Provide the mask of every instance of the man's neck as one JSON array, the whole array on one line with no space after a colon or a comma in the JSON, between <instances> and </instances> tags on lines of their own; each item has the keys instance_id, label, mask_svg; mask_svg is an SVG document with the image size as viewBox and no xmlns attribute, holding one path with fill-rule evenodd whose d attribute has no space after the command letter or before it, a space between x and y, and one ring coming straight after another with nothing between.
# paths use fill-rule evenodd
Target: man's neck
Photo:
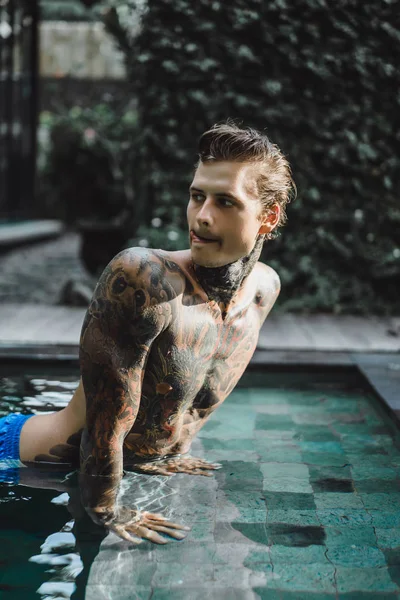
<instances>
[{"instance_id":1,"label":"man's neck","mask_svg":"<svg viewBox=\"0 0 400 600\"><path fill-rule=\"evenodd\" d=\"M218 304L223 303L227 309L236 294L240 289L245 279L250 273L258 260L262 250L264 240L264 236L260 235L257 239L255 246L247 256L243 257L232 263L218 267L205 267L193 263L196 277L210 300L215 300Z\"/></svg>"}]
</instances>

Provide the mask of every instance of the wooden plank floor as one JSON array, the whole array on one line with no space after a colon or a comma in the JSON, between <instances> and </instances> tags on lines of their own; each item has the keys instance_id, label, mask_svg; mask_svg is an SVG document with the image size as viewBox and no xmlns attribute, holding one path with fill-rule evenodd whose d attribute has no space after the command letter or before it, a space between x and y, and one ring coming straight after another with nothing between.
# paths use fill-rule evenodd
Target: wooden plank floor
<instances>
[{"instance_id":1,"label":"wooden plank floor","mask_svg":"<svg viewBox=\"0 0 400 600\"><path fill-rule=\"evenodd\" d=\"M380 352L400 352L400 318L317 315L306 316L289 314L279 315L272 313L267 320L261 332L258 347L263 350L282 350ZM50 344L77 345L79 341L80 331L86 309L32 304L1 304L0 309L0 344Z\"/></svg>"}]
</instances>

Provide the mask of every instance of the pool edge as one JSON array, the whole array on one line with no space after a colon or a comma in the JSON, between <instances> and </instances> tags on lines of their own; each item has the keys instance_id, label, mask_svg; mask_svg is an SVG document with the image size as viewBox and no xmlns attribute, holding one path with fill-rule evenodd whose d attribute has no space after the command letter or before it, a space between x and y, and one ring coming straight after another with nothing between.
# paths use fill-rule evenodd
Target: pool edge
<instances>
[{"instance_id":1,"label":"pool edge","mask_svg":"<svg viewBox=\"0 0 400 600\"><path fill-rule=\"evenodd\" d=\"M295 368L305 369L311 367L320 369L325 368L357 369L371 389L380 400L386 412L400 430L400 366L400 354L391 352L356 352L334 351L296 350L272 350L256 349L248 367L257 368L270 366L279 367L283 370ZM19 362L23 364L30 361L57 364L62 363L71 366L78 365L79 353L79 345L41 344L9 344L0 342L0 360L3 364Z\"/></svg>"}]
</instances>

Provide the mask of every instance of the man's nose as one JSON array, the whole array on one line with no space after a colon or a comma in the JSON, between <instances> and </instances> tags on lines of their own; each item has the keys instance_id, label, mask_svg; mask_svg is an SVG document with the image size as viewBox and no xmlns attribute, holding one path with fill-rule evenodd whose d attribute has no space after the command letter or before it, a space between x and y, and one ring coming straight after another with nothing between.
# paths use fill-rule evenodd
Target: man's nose
<instances>
[{"instance_id":1,"label":"man's nose","mask_svg":"<svg viewBox=\"0 0 400 600\"><path fill-rule=\"evenodd\" d=\"M211 225L213 221L213 210L212 203L211 199L206 199L201 206L201 207L197 213L196 217L197 217L198 222L204 225Z\"/></svg>"}]
</instances>

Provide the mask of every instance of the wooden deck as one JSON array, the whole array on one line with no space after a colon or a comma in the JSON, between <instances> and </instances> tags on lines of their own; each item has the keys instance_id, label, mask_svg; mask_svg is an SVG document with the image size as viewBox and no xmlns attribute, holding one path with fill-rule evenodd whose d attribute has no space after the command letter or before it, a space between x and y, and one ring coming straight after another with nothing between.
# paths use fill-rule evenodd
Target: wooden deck
<instances>
[{"instance_id":1,"label":"wooden deck","mask_svg":"<svg viewBox=\"0 0 400 600\"><path fill-rule=\"evenodd\" d=\"M383 352L400 353L400 318L317 315L305 316L288 314L279 316L272 313L262 328L258 346L259 350L288 350L322 352L359 352L376 353ZM80 308L72 308L31 304L2 304L0 308L0 344L12 345L33 344L55 344L77 346L85 310Z\"/></svg>"}]
</instances>

